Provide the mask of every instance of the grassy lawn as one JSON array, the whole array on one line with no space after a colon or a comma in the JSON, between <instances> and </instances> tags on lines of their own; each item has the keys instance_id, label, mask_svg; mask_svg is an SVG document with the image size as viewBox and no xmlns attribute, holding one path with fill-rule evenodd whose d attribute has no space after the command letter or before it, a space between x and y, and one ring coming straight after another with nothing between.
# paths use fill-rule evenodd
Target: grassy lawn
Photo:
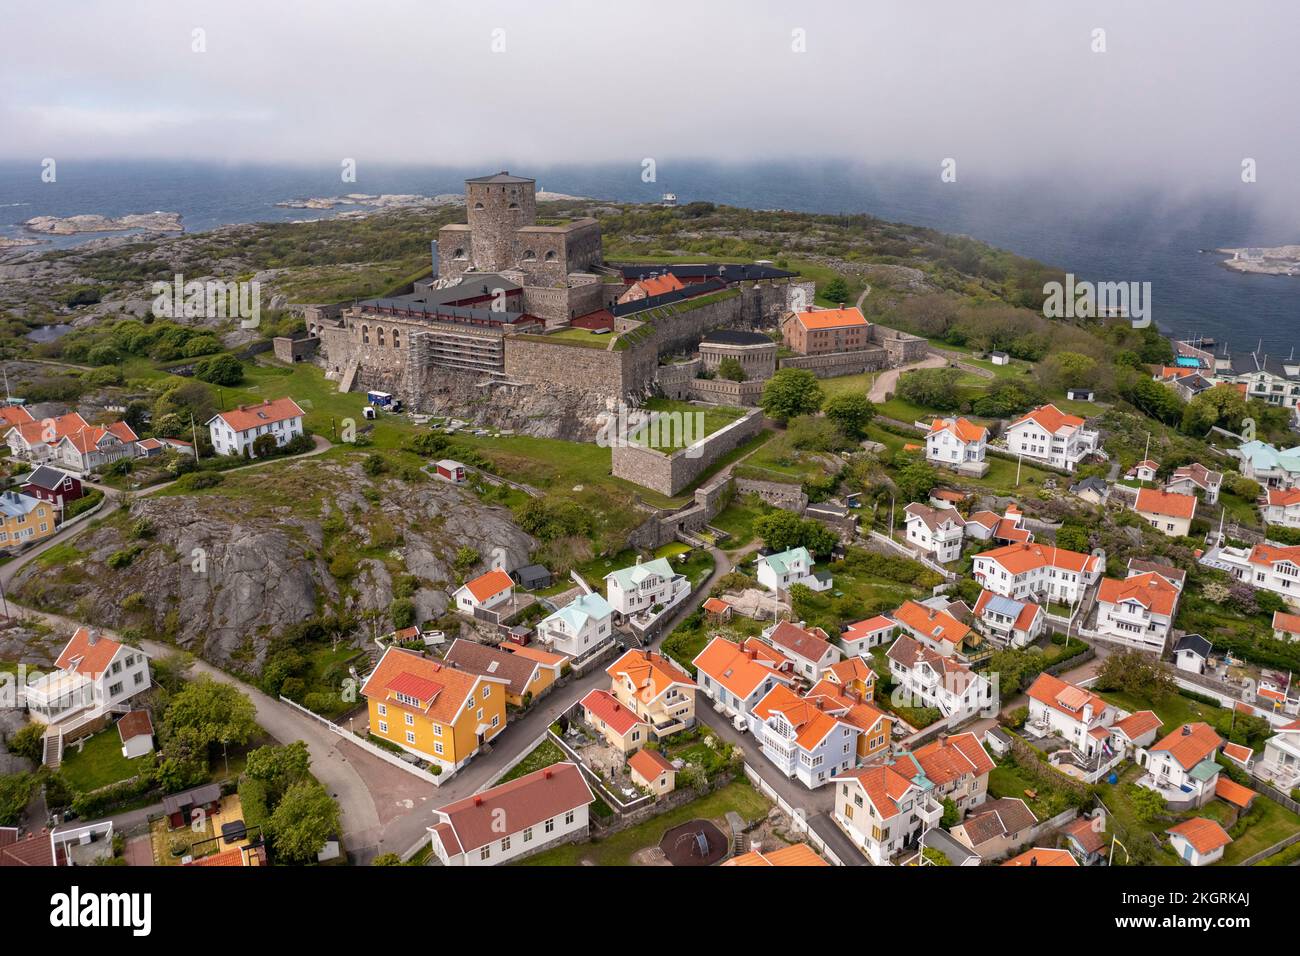
<instances>
[{"instance_id":1,"label":"grassy lawn","mask_svg":"<svg viewBox=\"0 0 1300 956\"><path fill-rule=\"evenodd\" d=\"M1008 760L998 765L990 772L988 784L989 798L1011 798L1023 800L1040 820L1052 816L1052 808L1047 799L1050 792L1042 783L1026 774L1012 762ZM1036 792L1038 796L1032 799L1026 795L1025 790Z\"/></svg>"},{"instance_id":2,"label":"grassy lawn","mask_svg":"<svg viewBox=\"0 0 1300 956\"><path fill-rule=\"evenodd\" d=\"M543 741L496 783L504 783L568 759L560 747L548 738Z\"/></svg>"},{"instance_id":3,"label":"grassy lawn","mask_svg":"<svg viewBox=\"0 0 1300 956\"><path fill-rule=\"evenodd\" d=\"M522 866L575 866L587 861L599 866L621 866L630 864L632 856L639 850L657 845L667 830L694 819L720 819L729 811L735 811L748 821L758 820L768 812L770 803L747 782L736 781L711 794L652 818L600 841L580 844L566 844L521 861Z\"/></svg>"},{"instance_id":4,"label":"grassy lawn","mask_svg":"<svg viewBox=\"0 0 1300 956\"><path fill-rule=\"evenodd\" d=\"M81 794L133 777L152 764L151 755L127 760L122 754L120 737L114 726L86 739L79 753L74 742L65 749L60 773L71 789Z\"/></svg>"},{"instance_id":5,"label":"grassy lawn","mask_svg":"<svg viewBox=\"0 0 1300 956\"><path fill-rule=\"evenodd\" d=\"M1225 802L1217 799L1193 814L1217 820L1235 839L1225 850L1219 865L1231 866L1240 864L1249 857L1274 845L1300 829L1300 817L1262 796L1258 796L1250 811L1240 818L1235 826L1228 825L1232 815L1232 808Z\"/></svg>"},{"instance_id":6,"label":"grassy lawn","mask_svg":"<svg viewBox=\"0 0 1300 956\"><path fill-rule=\"evenodd\" d=\"M646 410L670 416L658 420L652 429L649 423L629 436L629 441L639 444L648 440L649 447L667 454L685 447L719 430L745 415L745 410L728 406L704 405L663 398L651 398L643 404Z\"/></svg>"},{"instance_id":7,"label":"grassy lawn","mask_svg":"<svg viewBox=\"0 0 1300 956\"><path fill-rule=\"evenodd\" d=\"M1142 710L1152 710L1162 722L1162 733L1167 733L1185 723L1202 721L1210 722L1223 713L1226 709L1212 706L1177 694L1171 694L1157 704L1120 691L1104 691L1098 693L1102 698L1118 707L1131 712Z\"/></svg>"},{"instance_id":8,"label":"grassy lawn","mask_svg":"<svg viewBox=\"0 0 1300 956\"><path fill-rule=\"evenodd\" d=\"M752 542L756 536L753 523L759 518L774 509L763 502L756 496L751 495L733 501L712 520L711 525L728 533L729 537L721 543L726 550L738 550Z\"/></svg>"},{"instance_id":9,"label":"grassy lawn","mask_svg":"<svg viewBox=\"0 0 1300 956\"><path fill-rule=\"evenodd\" d=\"M553 343L557 341L576 346L604 350L608 349L611 343L617 338L617 334L612 332L606 332L598 334L586 329L575 327L543 335L525 334L526 339Z\"/></svg>"}]
</instances>

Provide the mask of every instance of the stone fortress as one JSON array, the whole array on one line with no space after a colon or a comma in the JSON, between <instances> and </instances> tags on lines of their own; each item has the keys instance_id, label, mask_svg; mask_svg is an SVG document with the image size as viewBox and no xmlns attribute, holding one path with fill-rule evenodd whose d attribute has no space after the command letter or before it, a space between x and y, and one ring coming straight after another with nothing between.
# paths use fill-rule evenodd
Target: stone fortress
<instances>
[{"instance_id":1,"label":"stone fortress","mask_svg":"<svg viewBox=\"0 0 1300 956\"><path fill-rule=\"evenodd\" d=\"M778 344L761 330L779 329L786 316L812 307L814 283L768 263L739 264L610 266L603 262L600 226L595 218L537 219L535 180L503 172L466 181L466 223L442 226L432 247L432 275L403 296L306 309L307 338L276 341L276 354L289 361L315 359L342 390L378 389L392 393L414 411L454 416L535 435L590 441L619 402L635 405L654 395L732 405L756 406L764 383L778 367L806 365L820 376L854 373L915 360L927 350L924 340L873 325L862 347L844 355L777 356ZM746 371L745 381L733 382L713 374L725 357L735 357ZM671 285L672 291L645 295L649 291ZM652 281L671 274L671 284Z\"/></svg>"}]
</instances>

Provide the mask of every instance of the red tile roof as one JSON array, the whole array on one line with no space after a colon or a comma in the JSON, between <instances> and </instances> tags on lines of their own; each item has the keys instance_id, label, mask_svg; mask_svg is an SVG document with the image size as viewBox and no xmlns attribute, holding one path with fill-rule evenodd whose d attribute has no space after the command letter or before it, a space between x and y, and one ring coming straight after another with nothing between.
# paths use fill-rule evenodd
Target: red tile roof
<instances>
[{"instance_id":1,"label":"red tile roof","mask_svg":"<svg viewBox=\"0 0 1300 956\"><path fill-rule=\"evenodd\" d=\"M722 866L774 866L781 867L804 866L831 866L806 843L797 843L772 851L763 851L755 850L735 857L723 863Z\"/></svg>"},{"instance_id":2,"label":"red tile roof","mask_svg":"<svg viewBox=\"0 0 1300 956\"><path fill-rule=\"evenodd\" d=\"M1228 779L1225 774L1220 776L1216 784L1215 795L1220 798L1242 809L1248 808L1257 796L1256 792L1245 786Z\"/></svg>"},{"instance_id":3,"label":"red tile roof","mask_svg":"<svg viewBox=\"0 0 1300 956\"><path fill-rule=\"evenodd\" d=\"M900 623L910 628L916 633L934 641L943 641L958 645L971 633L971 629L946 612L925 606L913 601L907 601L892 613L892 617Z\"/></svg>"},{"instance_id":4,"label":"red tile roof","mask_svg":"<svg viewBox=\"0 0 1300 956\"><path fill-rule=\"evenodd\" d=\"M241 867L245 866L244 852L242 847L234 847L192 861L184 865L191 866Z\"/></svg>"},{"instance_id":5,"label":"red tile roof","mask_svg":"<svg viewBox=\"0 0 1300 956\"><path fill-rule=\"evenodd\" d=\"M976 559L988 559L998 564L1014 575L1020 574L1043 567L1051 567L1076 572L1092 572L1100 569L1100 562L1097 557L1038 543L1021 543L1008 545L977 554Z\"/></svg>"},{"instance_id":6,"label":"red tile roof","mask_svg":"<svg viewBox=\"0 0 1300 956\"><path fill-rule=\"evenodd\" d=\"M1179 726L1150 748L1152 752L1168 752L1183 769L1190 770L1202 761L1211 757L1224 741L1207 723L1197 722Z\"/></svg>"},{"instance_id":7,"label":"red tile roof","mask_svg":"<svg viewBox=\"0 0 1300 956\"><path fill-rule=\"evenodd\" d=\"M1062 412L1054 404L1048 404L1033 410L1011 424L1008 428L1013 428L1025 421L1032 420L1041 426L1050 434L1056 435L1064 428L1078 428L1084 426L1084 419Z\"/></svg>"},{"instance_id":8,"label":"red tile roof","mask_svg":"<svg viewBox=\"0 0 1300 956\"><path fill-rule=\"evenodd\" d=\"M32 415L26 407L17 405L5 405L0 407L0 427L6 430L11 427L33 421Z\"/></svg>"},{"instance_id":9,"label":"red tile roof","mask_svg":"<svg viewBox=\"0 0 1300 956\"><path fill-rule=\"evenodd\" d=\"M1098 589L1098 601L1112 605L1128 602L1136 602L1152 613L1169 616L1173 614L1180 592L1164 577L1155 573L1138 574L1123 580L1103 578Z\"/></svg>"},{"instance_id":10,"label":"red tile roof","mask_svg":"<svg viewBox=\"0 0 1300 956\"><path fill-rule=\"evenodd\" d=\"M1065 850L1045 848L1033 848L1001 864L1005 867L1079 866L1078 862L1069 851Z\"/></svg>"},{"instance_id":11,"label":"red tile roof","mask_svg":"<svg viewBox=\"0 0 1300 956\"><path fill-rule=\"evenodd\" d=\"M820 309L796 313L797 320L808 330L822 330L858 326L865 326L869 324L859 309L854 307L831 309Z\"/></svg>"},{"instance_id":12,"label":"red tile roof","mask_svg":"<svg viewBox=\"0 0 1300 956\"><path fill-rule=\"evenodd\" d=\"M1091 704L1093 720L1100 717L1108 705L1102 698L1088 690L1069 683L1053 675L1044 672L1039 674L1027 692L1028 696L1068 716L1075 721L1082 721L1084 707Z\"/></svg>"},{"instance_id":13,"label":"red tile roof","mask_svg":"<svg viewBox=\"0 0 1300 956\"><path fill-rule=\"evenodd\" d=\"M684 289L684 285L676 276L670 273L657 276L652 276L641 279L636 284L642 288L647 296L655 296Z\"/></svg>"},{"instance_id":14,"label":"red tile roof","mask_svg":"<svg viewBox=\"0 0 1300 956\"><path fill-rule=\"evenodd\" d=\"M40 443L55 444L65 436L78 432L88 427L88 423L77 413L74 412L47 419L28 421L15 426L28 445L34 445Z\"/></svg>"},{"instance_id":15,"label":"red tile roof","mask_svg":"<svg viewBox=\"0 0 1300 956\"><path fill-rule=\"evenodd\" d=\"M95 677L106 669L122 645L118 642L101 635L92 643L92 629L83 626L78 628L57 659L56 666L63 670L70 670L89 677Z\"/></svg>"},{"instance_id":16,"label":"red tile roof","mask_svg":"<svg viewBox=\"0 0 1300 956\"><path fill-rule=\"evenodd\" d=\"M711 597L704 602L703 609L707 612L717 614L723 614L732 607L727 602L715 597Z\"/></svg>"},{"instance_id":17,"label":"red tile roof","mask_svg":"<svg viewBox=\"0 0 1300 956\"><path fill-rule=\"evenodd\" d=\"M467 582L465 586L479 603L483 603L500 593L514 586L514 582L504 570L495 569Z\"/></svg>"},{"instance_id":18,"label":"red tile roof","mask_svg":"<svg viewBox=\"0 0 1300 956\"><path fill-rule=\"evenodd\" d=\"M1166 833L1179 835L1188 841L1198 853L1204 855L1231 843L1232 839L1219 823L1210 819L1198 817L1183 822L1166 830Z\"/></svg>"},{"instance_id":19,"label":"red tile roof","mask_svg":"<svg viewBox=\"0 0 1300 956\"><path fill-rule=\"evenodd\" d=\"M942 786L967 774L982 776L994 770L994 764L975 735L968 732L949 737L941 737L923 746L912 753L927 778L937 785ZM899 761L900 765L906 763L905 759Z\"/></svg>"},{"instance_id":20,"label":"red tile roof","mask_svg":"<svg viewBox=\"0 0 1300 956\"><path fill-rule=\"evenodd\" d=\"M762 720L767 720L773 713L779 713L794 727L796 743L805 751L811 751L827 737L837 725L844 721L822 709L822 698L800 697L784 684L777 684L753 707L753 714Z\"/></svg>"},{"instance_id":21,"label":"red tile roof","mask_svg":"<svg viewBox=\"0 0 1300 956\"><path fill-rule=\"evenodd\" d=\"M787 650L802 658L815 662L820 661L833 647L826 638L825 632L819 628L805 629L786 621L781 621L767 638L775 648Z\"/></svg>"},{"instance_id":22,"label":"red tile roof","mask_svg":"<svg viewBox=\"0 0 1300 956\"><path fill-rule=\"evenodd\" d=\"M988 432L987 428L975 424L964 418L959 417L951 420L938 419L934 420L930 428L930 435L942 431L949 431L956 438L964 443L976 443L986 439Z\"/></svg>"},{"instance_id":23,"label":"red tile roof","mask_svg":"<svg viewBox=\"0 0 1300 956\"><path fill-rule=\"evenodd\" d=\"M1161 722L1153 711L1139 711L1130 714L1112 724L1112 729L1121 732L1130 740L1136 740L1152 730L1157 729L1161 726Z\"/></svg>"},{"instance_id":24,"label":"red tile roof","mask_svg":"<svg viewBox=\"0 0 1300 956\"><path fill-rule=\"evenodd\" d=\"M118 721L117 728L122 742L125 743L136 736L152 736L154 732L150 714L147 710L135 710L127 713Z\"/></svg>"},{"instance_id":25,"label":"red tile roof","mask_svg":"<svg viewBox=\"0 0 1300 956\"><path fill-rule=\"evenodd\" d=\"M1140 513L1153 514L1170 517L1191 519L1195 515L1197 500L1195 496L1175 493L1153 488L1144 488L1139 491L1136 499L1135 510Z\"/></svg>"},{"instance_id":26,"label":"red tile roof","mask_svg":"<svg viewBox=\"0 0 1300 956\"><path fill-rule=\"evenodd\" d=\"M673 766L660 752L642 748L632 755L628 760L629 766L646 781L655 781L663 772L676 772Z\"/></svg>"},{"instance_id":27,"label":"red tile roof","mask_svg":"<svg viewBox=\"0 0 1300 956\"><path fill-rule=\"evenodd\" d=\"M54 866L55 862L50 832L43 830L19 836L16 828L8 827L0 827L0 867Z\"/></svg>"},{"instance_id":28,"label":"red tile roof","mask_svg":"<svg viewBox=\"0 0 1300 956\"><path fill-rule=\"evenodd\" d=\"M1084 852L1090 854L1101 851L1105 847L1104 832L1099 830L1096 825L1098 821L1091 816L1081 815L1074 821L1062 829L1063 834L1070 836L1076 841Z\"/></svg>"},{"instance_id":29,"label":"red tile roof","mask_svg":"<svg viewBox=\"0 0 1300 956\"><path fill-rule=\"evenodd\" d=\"M849 779L855 780L864 790L867 798L875 808L882 820L887 820L899 814L898 802L914 785L909 777L902 774L892 766L884 765L874 765L846 771L833 779L838 781Z\"/></svg>"},{"instance_id":30,"label":"red tile roof","mask_svg":"<svg viewBox=\"0 0 1300 956\"><path fill-rule=\"evenodd\" d=\"M761 641L750 639L740 645L723 637L714 637L701 653L692 661L698 672L704 674L741 699L747 699L769 676L787 682L792 679L778 670L784 658Z\"/></svg>"},{"instance_id":31,"label":"red tile roof","mask_svg":"<svg viewBox=\"0 0 1300 956\"><path fill-rule=\"evenodd\" d=\"M453 721L483 681L502 684L506 681L470 673L401 648L389 647L374 670L366 680L361 690L362 696L385 702L389 707L421 714L435 721L448 722ZM421 708L413 708L394 699L395 692L408 693L424 702L430 699L420 696L420 692L428 693L428 683L438 685L439 691ZM395 682L401 687L408 687L418 692L392 689Z\"/></svg>"},{"instance_id":32,"label":"red tile roof","mask_svg":"<svg viewBox=\"0 0 1300 956\"><path fill-rule=\"evenodd\" d=\"M617 681L625 677L632 681L643 701L654 700L670 687L676 685L688 688L697 687L691 677L674 662L661 653L634 648L629 650L605 671Z\"/></svg>"},{"instance_id":33,"label":"red tile roof","mask_svg":"<svg viewBox=\"0 0 1300 956\"><path fill-rule=\"evenodd\" d=\"M443 816L454 837L453 846L444 845L451 852L469 852L501 839L506 834L501 831L500 823L505 820L508 833L516 833L591 802L595 799L577 766L570 762L560 762L439 808L436 812Z\"/></svg>"},{"instance_id":34,"label":"red tile roof","mask_svg":"<svg viewBox=\"0 0 1300 956\"><path fill-rule=\"evenodd\" d=\"M588 714L602 721L620 735L625 735L638 725L646 725L635 714L606 691L597 689L588 693L581 701L581 705Z\"/></svg>"},{"instance_id":35,"label":"red tile roof","mask_svg":"<svg viewBox=\"0 0 1300 956\"><path fill-rule=\"evenodd\" d=\"M841 635L841 640L851 642L863 639L875 633L891 629L897 627L897 622L884 615L877 615L871 618L851 624Z\"/></svg>"},{"instance_id":36,"label":"red tile roof","mask_svg":"<svg viewBox=\"0 0 1300 956\"><path fill-rule=\"evenodd\" d=\"M1275 611L1273 617L1272 626L1275 630L1279 630L1290 633L1300 634L1300 615L1279 611Z\"/></svg>"}]
</instances>

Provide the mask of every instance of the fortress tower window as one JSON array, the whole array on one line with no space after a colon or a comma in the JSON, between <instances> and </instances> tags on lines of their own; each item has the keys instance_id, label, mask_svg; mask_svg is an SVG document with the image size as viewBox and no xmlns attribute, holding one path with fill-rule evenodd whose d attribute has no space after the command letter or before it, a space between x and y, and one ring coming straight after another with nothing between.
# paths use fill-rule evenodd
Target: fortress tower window
<instances>
[{"instance_id":1,"label":"fortress tower window","mask_svg":"<svg viewBox=\"0 0 1300 956\"><path fill-rule=\"evenodd\" d=\"M361 325L362 344L369 344L369 329L368 325Z\"/></svg>"},{"instance_id":2,"label":"fortress tower window","mask_svg":"<svg viewBox=\"0 0 1300 956\"><path fill-rule=\"evenodd\" d=\"M554 250L548 250L545 255L545 261L554 261L556 257Z\"/></svg>"},{"instance_id":3,"label":"fortress tower window","mask_svg":"<svg viewBox=\"0 0 1300 956\"><path fill-rule=\"evenodd\" d=\"M400 330L396 328L392 330L392 347L396 349L400 348Z\"/></svg>"},{"instance_id":4,"label":"fortress tower window","mask_svg":"<svg viewBox=\"0 0 1300 956\"><path fill-rule=\"evenodd\" d=\"M474 206L475 209L483 209L485 205L481 202L476 202Z\"/></svg>"},{"instance_id":5,"label":"fortress tower window","mask_svg":"<svg viewBox=\"0 0 1300 956\"><path fill-rule=\"evenodd\" d=\"M466 258L466 254L464 248L456 248L453 253L453 259L458 259L462 260Z\"/></svg>"},{"instance_id":6,"label":"fortress tower window","mask_svg":"<svg viewBox=\"0 0 1300 956\"><path fill-rule=\"evenodd\" d=\"M384 330L382 327L376 327L376 335L377 345L381 347L385 345Z\"/></svg>"},{"instance_id":7,"label":"fortress tower window","mask_svg":"<svg viewBox=\"0 0 1300 956\"><path fill-rule=\"evenodd\" d=\"M508 209L519 209L519 204L515 201L511 201L508 205Z\"/></svg>"},{"instance_id":8,"label":"fortress tower window","mask_svg":"<svg viewBox=\"0 0 1300 956\"><path fill-rule=\"evenodd\" d=\"M534 260L536 257L535 251L531 249L527 249L523 255L523 259L528 260Z\"/></svg>"}]
</instances>

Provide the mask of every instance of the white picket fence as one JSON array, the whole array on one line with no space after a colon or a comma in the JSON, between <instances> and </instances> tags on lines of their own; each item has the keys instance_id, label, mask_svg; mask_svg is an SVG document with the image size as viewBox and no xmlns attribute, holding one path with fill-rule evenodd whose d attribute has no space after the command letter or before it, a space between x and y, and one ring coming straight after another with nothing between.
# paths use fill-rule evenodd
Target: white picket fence
<instances>
[{"instance_id":1,"label":"white picket fence","mask_svg":"<svg viewBox=\"0 0 1300 956\"><path fill-rule=\"evenodd\" d=\"M377 757L435 786L440 786L455 774L446 770L440 775L435 775L419 767L405 761L395 754L374 744L350 730L336 724L324 717L281 695L279 700L295 709L304 715L314 719L333 732Z\"/></svg>"}]
</instances>

